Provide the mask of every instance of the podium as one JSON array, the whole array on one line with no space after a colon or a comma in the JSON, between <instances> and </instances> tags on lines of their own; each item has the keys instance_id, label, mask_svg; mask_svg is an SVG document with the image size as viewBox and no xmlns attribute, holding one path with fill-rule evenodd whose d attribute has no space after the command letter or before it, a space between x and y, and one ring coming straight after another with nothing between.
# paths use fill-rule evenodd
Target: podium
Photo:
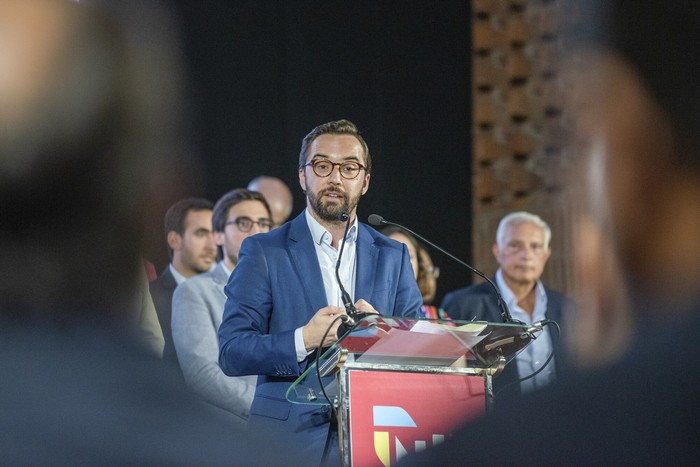
<instances>
[{"instance_id":1,"label":"podium","mask_svg":"<svg viewBox=\"0 0 700 467\"><path fill-rule=\"evenodd\" d=\"M357 322L352 329L332 346L321 353L318 358L288 389L286 397L291 403L332 406L337 415L341 459L345 466L392 465L405 454L438 444L463 423L484 413L493 403L492 381L513 358L534 339L536 330L520 324L431 320L371 315Z\"/></svg>"}]
</instances>

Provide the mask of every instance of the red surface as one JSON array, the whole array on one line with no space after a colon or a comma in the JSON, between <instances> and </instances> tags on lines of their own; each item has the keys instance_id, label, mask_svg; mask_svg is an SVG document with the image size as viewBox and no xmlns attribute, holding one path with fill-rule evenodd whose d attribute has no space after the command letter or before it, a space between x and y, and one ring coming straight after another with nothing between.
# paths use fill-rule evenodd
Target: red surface
<instances>
[{"instance_id":1,"label":"red surface","mask_svg":"<svg viewBox=\"0 0 700 467\"><path fill-rule=\"evenodd\" d=\"M351 461L353 466L371 466L394 465L397 460L397 451L415 452L417 442L418 448L431 446L442 437L447 438L455 429L468 420L485 412L484 378L477 376L453 375L399 372L350 370L349 375L349 394ZM392 417L382 422L381 414L403 414L403 417ZM406 420L413 420L415 427L397 426ZM375 413L380 416L375 420Z\"/></svg>"}]
</instances>

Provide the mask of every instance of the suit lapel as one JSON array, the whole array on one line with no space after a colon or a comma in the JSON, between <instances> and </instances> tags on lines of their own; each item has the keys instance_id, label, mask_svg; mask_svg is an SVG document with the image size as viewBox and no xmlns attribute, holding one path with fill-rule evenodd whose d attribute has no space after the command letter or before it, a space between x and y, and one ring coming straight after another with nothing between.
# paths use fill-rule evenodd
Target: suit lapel
<instances>
[{"instance_id":1,"label":"suit lapel","mask_svg":"<svg viewBox=\"0 0 700 467\"><path fill-rule=\"evenodd\" d=\"M228 281L228 274L224 268L222 262L218 262L215 268L212 272L212 277L216 282L225 286Z\"/></svg>"},{"instance_id":2,"label":"suit lapel","mask_svg":"<svg viewBox=\"0 0 700 467\"><path fill-rule=\"evenodd\" d=\"M545 312L545 316L547 319L551 319L558 322L560 317L558 312L560 307L557 299L555 295L551 293L548 289L544 289L547 296L547 306Z\"/></svg>"},{"instance_id":3,"label":"suit lapel","mask_svg":"<svg viewBox=\"0 0 700 467\"><path fill-rule=\"evenodd\" d=\"M162 281L163 287L167 290L173 290L177 287L177 282L174 277L168 265L164 271L162 275Z\"/></svg>"},{"instance_id":4,"label":"suit lapel","mask_svg":"<svg viewBox=\"0 0 700 467\"><path fill-rule=\"evenodd\" d=\"M320 268L316 254L315 246L308 227L304 212L290 223L288 238L287 243L293 267L298 278L302 285L303 292L306 300L311 306L313 313L322 308L328 305L324 286Z\"/></svg>"},{"instance_id":5,"label":"suit lapel","mask_svg":"<svg viewBox=\"0 0 700 467\"><path fill-rule=\"evenodd\" d=\"M229 277L227 272L224 268L222 262L218 262L215 268L211 273L212 283L213 288L219 293L225 296L224 289L228 282Z\"/></svg>"},{"instance_id":6,"label":"suit lapel","mask_svg":"<svg viewBox=\"0 0 700 467\"><path fill-rule=\"evenodd\" d=\"M378 257L378 249L374 243L373 238L367 230L369 228L359 222L356 251L356 264L355 295L354 300L361 296L371 303L375 280Z\"/></svg>"}]
</instances>

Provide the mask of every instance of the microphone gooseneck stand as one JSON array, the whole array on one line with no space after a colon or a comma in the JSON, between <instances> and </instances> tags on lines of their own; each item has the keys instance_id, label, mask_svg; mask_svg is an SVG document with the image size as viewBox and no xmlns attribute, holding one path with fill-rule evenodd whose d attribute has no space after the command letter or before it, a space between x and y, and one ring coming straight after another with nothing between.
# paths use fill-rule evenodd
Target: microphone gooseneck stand
<instances>
[{"instance_id":1,"label":"microphone gooseneck stand","mask_svg":"<svg viewBox=\"0 0 700 467\"><path fill-rule=\"evenodd\" d=\"M524 324L519 321L513 319L503 299L499 289L493 281L483 273L427 239L402 225L385 220L382 216L375 214L371 214L368 219L369 223L376 226L387 225L392 225L408 232L455 261L469 269L470 271L486 280L491 286L497 297L499 310L504 323Z\"/></svg>"},{"instance_id":2,"label":"microphone gooseneck stand","mask_svg":"<svg viewBox=\"0 0 700 467\"><path fill-rule=\"evenodd\" d=\"M338 220L342 221L346 223L345 229L337 260L335 269L336 279L341 292L341 296L346 312L350 319L348 320L344 320L339 327L337 335L341 337L348 333L352 328L352 326L369 314L361 312L358 312L350 296L344 287L340 278L339 269L345 244L351 221L350 220L350 216L345 212L341 212L338 216Z\"/></svg>"},{"instance_id":3,"label":"microphone gooseneck stand","mask_svg":"<svg viewBox=\"0 0 700 467\"><path fill-rule=\"evenodd\" d=\"M341 292L341 298L347 315L340 315L333 320L324 334L322 338L320 347L316 351L316 356L315 360L317 377L321 391L331 407L332 415L322 457L321 466L326 464L334 432L337 430L337 425L334 431L334 424L337 424L337 411L334 401L331 401L325 390L320 369L320 356L323 346L325 340L336 321L340 319L342 322L339 326L337 332L337 337L340 338L350 332L354 324L366 316L366 313L358 312L349 294L344 287L340 278L339 271L343 252L350 226L350 217L348 213L341 211L338 215L338 220L346 223L341 245L336 263L335 272L337 282Z\"/></svg>"}]
</instances>

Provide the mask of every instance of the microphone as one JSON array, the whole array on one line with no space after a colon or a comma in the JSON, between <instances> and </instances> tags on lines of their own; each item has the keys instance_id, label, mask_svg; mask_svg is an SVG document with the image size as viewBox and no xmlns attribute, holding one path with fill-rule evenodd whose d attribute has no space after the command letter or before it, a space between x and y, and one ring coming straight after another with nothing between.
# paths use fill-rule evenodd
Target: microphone
<instances>
[{"instance_id":1,"label":"microphone","mask_svg":"<svg viewBox=\"0 0 700 467\"><path fill-rule=\"evenodd\" d=\"M390 225L397 227L410 233L460 264L464 266L477 275L483 278L491 285L497 296L499 310L504 323L508 323L523 324L523 323L513 319L504 300L503 299L499 289L490 278L489 278L483 273L455 256L433 243L404 226L385 220L382 216L375 214L371 214L368 219L369 223L375 226Z\"/></svg>"},{"instance_id":2,"label":"microphone","mask_svg":"<svg viewBox=\"0 0 700 467\"><path fill-rule=\"evenodd\" d=\"M344 287L340 278L339 271L342 255L350 225L350 217L348 213L344 212L340 212L338 215L338 220L346 222L346 225L341 246L339 252L335 270L336 278L338 284L341 292L341 298L347 314L353 322L348 322L351 320L345 320L340 325L337 334L339 338L348 332L353 324L367 316L367 313L358 312L349 294Z\"/></svg>"},{"instance_id":3,"label":"microphone","mask_svg":"<svg viewBox=\"0 0 700 467\"><path fill-rule=\"evenodd\" d=\"M336 278L338 284L341 292L341 298L347 313L350 315L356 313L357 311L353 303L351 298L344 287L340 278L339 269L347 235L349 230L350 222L350 216L345 212L340 212L337 219L346 223L343 239L336 264L335 270Z\"/></svg>"}]
</instances>

